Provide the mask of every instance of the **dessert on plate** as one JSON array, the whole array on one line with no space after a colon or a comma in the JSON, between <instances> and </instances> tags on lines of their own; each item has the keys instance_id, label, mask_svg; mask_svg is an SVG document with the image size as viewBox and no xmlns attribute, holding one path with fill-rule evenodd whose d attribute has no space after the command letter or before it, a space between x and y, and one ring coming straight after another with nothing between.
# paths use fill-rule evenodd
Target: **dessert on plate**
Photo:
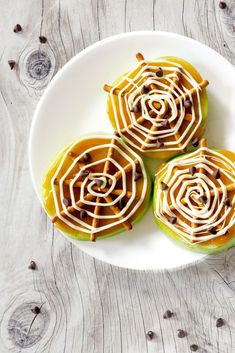
<instances>
[{"instance_id":1,"label":"dessert on plate","mask_svg":"<svg viewBox=\"0 0 235 353\"><path fill-rule=\"evenodd\" d=\"M209 253L218 252L227 249L235 244L235 154L229 151L209 149L205 138L200 141L200 148L192 153L185 154L179 157L174 158L160 167L156 175L154 190L154 196L153 203L155 219L157 224L163 232L178 243L198 252Z\"/></svg>"},{"instance_id":2,"label":"dessert on plate","mask_svg":"<svg viewBox=\"0 0 235 353\"><path fill-rule=\"evenodd\" d=\"M138 63L133 69L119 77L115 80L112 86L105 84L103 89L108 92L108 96L107 109L110 120L113 126L129 145L139 152L151 157L163 158L167 158L186 151L192 143L195 147L204 129L207 113L207 94L205 89L208 84L208 80L203 80L197 70L190 64L182 59L174 57L164 57L152 60L145 60L142 54L139 53L136 55Z\"/></svg>"},{"instance_id":3,"label":"dessert on plate","mask_svg":"<svg viewBox=\"0 0 235 353\"><path fill-rule=\"evenodd\" d=\"M62 231L75 239L92 241L113 235L122 231L132 229L133 224L143 216L149 205L151 190L151 179L140 156L122 141L117 132L112 136L103 134L91 135L81 138L71 145L67 147L56 157L55 161L47 173L43 186L43 194L44 206L52 221Z\"/></svg>"}]
</instances>

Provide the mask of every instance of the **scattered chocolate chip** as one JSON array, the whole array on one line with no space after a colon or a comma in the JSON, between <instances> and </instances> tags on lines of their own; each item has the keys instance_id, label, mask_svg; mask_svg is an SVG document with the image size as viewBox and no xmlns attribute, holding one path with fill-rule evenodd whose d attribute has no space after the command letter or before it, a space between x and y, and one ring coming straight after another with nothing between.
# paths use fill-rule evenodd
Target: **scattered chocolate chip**
<instances>
[{"instance_id":1,"label":"scattered chocolate chip","mask_svg":"<svg viewBox=\"0 0 235 353\"><path fill-rule=\"evenodd\" d=\"M22 26L20 24L16 24L13 30L15 34L16 33L23 31L22 30Z\"/></svg>"},{"instance_id":2,"label":"scattered chocolate chip","mask_svg":"<svg viewBox=\"0 0 235 353\"><path fill-rule=\"evenodd\" d=\"M161 182L161 190L163 190L163 191L168 189L169 188L167 184L162 181Z\"/></svg>"},{"instance_id":3,"label":"scattered chocolate chip","mask_svg":"<svg viewBox=\"0 0 235 353\"><path fill-rule=\"evenodd\" d=\"M79 177L84 178L89 175L90 171L89 173L89 170L84 169L82 170L81 171L79 175Z\"/></svg>"},{"instance_id":4,"label":"scattered chocolate chip","mask_svg":"<svg viewBox=\"0 0 235 353\"><path fill-rule=\"evenodd\" d=\"M147 341L148 339L149 341L153 339L154 335L154 332L152 331L148 331L146 334Z\"/></svg>"},{"instance_id":5,"label":"scattered chocolate chip","mask_svg":"<svg viewBox=\"0 0 235 353\"><path fill-rule=\"evenodd\" d=\"M84 219L87 215L87 212L85 210L81 210L80 213L80 219Z\"/></svg>"},{"instance_id":6,"label":"scattered chocolate chip","mask_svg":"<svg viewBox=\"0 0 235 353\"><path fill-rule=\"evenodd\" d=\"M82 162L87 162L91 160L91 155L89 153L85 153L81 159L79 160Z\"/></svg>"},{"instance_id":7,"label":"scattered chocolate chip","mask_svg":"<svg viewBox=\"0 0 235 353\"><path fill-rule=\"evenodd\" d=\"M207 197L204 195L203 195L199 197L199 201L203 204L205 205L207 202Z\"/></svg>"},{"instance_id":8,"label":"scattered chocolate chip","mask_svg":"<svg viewBox=\"0 0 235 353\"><path fill-rule=\"evenodd\" d=\"M189 168L189 171L192 176L194 175L196 171L196 167L193 166Z\"/></svg>"},{"instance_id":9,"label":"scattered chocolate chip","mask_svg":"<svg viewBox=\"0 0 235 353\"><path fill-rule=\"evenodd\" d=\"M169 217L168 219L169 223L174 224L176 223L177 219L178 218L171 216L173 217Z\"/></svg>"},{"instance_id":10,"label":"scattered chocolate chip","mask_svg":"<svg viewBox=\"0 0 235 353\"><path fill-rule=\"evenodd\" d=\"M150 91L149 87L148 87L144 85L143 84L141 91L142 94L146 94Z\"/></svg>"},{"instance_id":11,"label":"scattered chocolate chip","mask_svg":"<svg viewBox=\"0 0 235 353\"><path fill-rule=\"evenodd\" d=\"M31 260L29 265L28 268L32 270L36 270L36 266L37 268L36 263L36 262L32 260Z\"/></svg>"},{"instance_id":12,"label":"scattered chocolate chip","mask_svg":"<svg viewBox=\"0 0 235 353\"><path fill-rule=\"evenodd\" d=\"M212 226L213 227L208 228L208 231L212 234L214 235L218 233L217 232L216 228Z\"/></svg>"},{"instance_id":13,"label":"scattered chocolate chip","mask_svg":"<svg viewBox=\"0 0 235 353\"><path fill-rule=\"evenodd\" d=\"M226 198L223 202L224 205L228 207L231 207L231 203L229 198Z\"/></svg>"},{"instance_id":14,"label":"scattered chocolate chip","mask_svg":"<svg viewBox=\"0 0 235 353\"><path fill-rule=\"evenodd\" d=\"M161 126L166 127L170 126L169 125L168 121L169 120L165 119L161 122Z\"/></svg>"},{"instance_id":15,"label":"scattered chocolate chip","mask_svg":"<svg viewBox=\"0 0 235 353\"><path fill-rule=\"evenodd\" d=\"M192 146L194 147L198 147L199 143L199 139L200 138L196 137L192 139L194 140L191 141Z\"/></svg>"},{"instance_id":16,"label":"scattered chocolate chip","mask_svg":"<svg viewBox=\"0 0 235 353\"><path fill-rule=\"evenodd\" d=\"M187 332L181 329L178 329L177 332L178 332L177 335L179 338L183 338L187 336Z\"/></svg>"},{"instance_id":17,"label":"scattered chocolate chip","mask_svg":"<svg viewBox=\"0 0 235 353\"><path fill-rule=\"evenodd\" d=\"M45 44L47 42L47 38L44 36L39 36L39 39L40 43Z\"/></svg>"},{"instance_id":18,"label":"scattered chocolate chip","mask_svg":"<svg viewBox=\"0 0 235 353\"><path fill-rule=\"evenodd\" d=\"M137 171L135 172L134 181L135 181L139 180L142 176L142 173Z\"/></svg>"},{"instance_id":19,"label":"scattered chocolate chip","mask_svg":"<svg viewBox=\"0 0 235 353\"><path fill-rule=\"evenodd\" d=\"M63 203L67 208L70 204L71 206L71 199L64 198L63 201Z\"/></svg>"},{"instance_id":20,"label":"scattered chocolate chip","mask_svg":"<svg viewBox=\"0 0 235 353\"><path fill-rule=\"evenodd\" d=\"M212 175L215 179L219 179L221 177L220 170L218 169L212 173Z\"/></svg>"},{"instance_id":21,"label":"scattered chocolate chip","mask_svg":"<svg viewBox=\"0 0 235 353\"><path fill-rule=\"evenodd\" d=\"M186 109L191 107L192 106L192 102L191 101L187 99L187 100L184 101L184 106Z\"/></svg>"},{"instance_id":22,"label":"scattered chocolate chip","mask_svg":"<svg viewBox=\"0 0 235 353\"><path fill-rule=\"evenodd\" d=\"M32 309L31 310L32 312L37 315L38 314L39 314L41 310L40 309L38 306L36 306Z\"/></svg>"},{"instance_id":23,"label":"scattered chocolate chip","mask_svg":"<svg viewBox=\"0 0 235 353\"><path fill-rule=\"evenodd\" d=\"M94 179L95 184L100 188L102 186L103 182L101 179L95 178L97 179Z\"/></svg>"},{"instance_id":24,"label":"scattered chocolate chip","mask_svg":"<svg viewBox=\"0 0 235 353\"><path fill-rule=\"evenodd\" d=\"M14 66L15 68L16 62L15 60L8 60L8 64L9 64L11 70L13 70Z\"/></svg>"},{"instance_id":25,"label":"scattered chocolate chip","mask_svg":"<svg viewBox=\"0 0 235 353\"><path fill-rule=\"evenodd\" d=\"M158 140L156 140L156 144L155 142L156 146L156 148L159 148L163 146L164 144L164 143Z\"/></svg>"},{"instance_id":26,"label":"scattered chocolate chip","mask_svg":"<svg viewBox=\"0 0 235 353\"><path fill-rule=\"evenodd\" d=\"M122 209L126 206L126 202L122 199L120 199L118 203L119 208Z\"/></svg>"},{"instance_id":27,"label":"scattered chocolate chip","mask_svg":"<svg viewBox=\"0 0 235 353\"><path fill-rule=\"evenodd\" d=\"M137 113L141 111L141 106L139 101L133 108L134 113Z\"/></svg>"},{"instance_id":28,"label":"scattered chocolate chip","mask_svg":"<svg viewBox=\"0 0 235 353\"><path fill-rule=\"evenodd\" d=\"M170 318L174 315L173 314L170 310L168 310L163 314L163 318L166 319Z\"/></svg>"},{"instance_id":29,"label":"scattered chocolate chip","mask_svg":"<svg viewBox=\"0 0 235 353\"><path fill-rule=\"evenodd\" d=\"M156 76L159 77L159 78L163 76L163 71L161 67L159 67L156 72Z\"/></svg>"},{"instance_id":30,"label":"scattered chocolate chip","mask_svg":"<svg viewBox=\"0 0 235 353\"><path fill-rule=\"evenodd\" d=\"M190 350L194 352L196 352L198 349L199 348L198 345L194 344L193 344L191 345L190 346Z\"/></svg>"},{"instance_id":31,"label":"scattered chocolate chip","mask_svg":"<svg viewBox=\"0 0 235 353\"><path fill-rule=\"evenodd\" d=\"M216 326L217 328L222 327L225 323L224 319L222 318L218 318L216 322Z\"/></svg>"},{"instance_id":32,"label":"scattered chocolate chip","mask_svg":"<svg viewBox=\"0 0 235 353\"><path fill-rule=\"evenodd\" d=\"M219 4L219 8L223 10L227 7L226 3L222 1L220 1Z\"/></svg>"},{"instance_id":33,"label":"scattered chocolate chip","mask_svg":"<svg viewBox=\"0 0 235 353\"><path fill-rule=\"evenodd\" d=\"M121 136L119 132L115 131L115 133L114 133L116 137L120 138Z\"/></svg>"}]
</instances>

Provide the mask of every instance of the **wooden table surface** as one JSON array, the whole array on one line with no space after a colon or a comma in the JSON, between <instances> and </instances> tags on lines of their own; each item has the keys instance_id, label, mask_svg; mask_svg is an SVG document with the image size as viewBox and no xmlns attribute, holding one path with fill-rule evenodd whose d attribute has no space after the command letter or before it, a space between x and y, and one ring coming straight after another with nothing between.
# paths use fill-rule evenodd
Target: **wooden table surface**
<instances>
[{"instance_id":1,"label":"wooden table surface","mask_svg":"<svg viewBox=\"0 0 235 353\"><path fill-rule=\"evenodd\" d=\"M235 248L221 255L209 257L204 261L179 270L162 272L125 270L108 265L86 255L63 238L54 228L41 208L31 184L29 173L27 150L29 131L34 110L45 88L58 70L74 55L98 40L120 32L139 30L160 30L176 32L196 39L210 46L226 57L230 62L235 63L235 1L227 1L227 9L220 9L218 0L40 0L0 0L1 23L0 60L0 122L0 208L1 229L0 244L0 352L40 352L58 353L62 352L91 353L181 353L190 352L190 344L196 344L200 347L198 352L223 353L235 353ZM171 319L163 320L163 314L167 308L175 313ZM189 334L184 338L177 338L177 329L184 329ZM216 320L221 316L227 323L222 327L216 328ZM146 340L145 333L149 330L155 331L153 341ZM36 261L38 268L34 271L27 268L31 259ZM13 33L15 23L20 23L24 30L20 33ZM45 35L48 40L46 44L39 44L39 35ZM16 67L10 71L8 59L16 60ZM41 312L36 316L31 310L35 306L41 307Z\"/></svg>"}]
</instances>

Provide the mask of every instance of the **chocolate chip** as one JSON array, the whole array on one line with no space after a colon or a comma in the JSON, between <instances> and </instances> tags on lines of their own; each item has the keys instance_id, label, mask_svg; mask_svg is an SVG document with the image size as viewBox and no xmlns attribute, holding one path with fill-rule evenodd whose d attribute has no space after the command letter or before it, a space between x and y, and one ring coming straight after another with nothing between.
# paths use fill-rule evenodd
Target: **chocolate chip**
<instances>
[{"instance_id":1,"label":"chocolate chip","mask_svg":"<svg viewBox=\"0 0 235 353\"><path fill-rule=\"evenodd\" d=\"M40 309L38 306L36 306L32 309L31 310L32 312L37 315L38 314L39 314L41 310Z\"/></svg>"},{"instance_id":2,"label":"chocolate chip","mask_svg":"<svg viewBox=\"0 0 235 353\"><path fill-rule=\"evenodd\" d=\"M168 189L169 188L167 184L162 181L161 182L161 190L163 190L163 191Z\"/></svg>"},{"instance_id":3,"label":"chocolate chip","mask_svg":"<svg viewBox=\"0 0 235 353\"><path fill-rule=\"evenodd\" d=\"M87 162L91 160L91 155L89 153L85 153L81 159L80 158L81 162Z\"/></svg>"},{"instance_id":4,"label":"chocolate chip","mask_svg":"<svg viewBox=\"0 0 235 353\"><path fill-rule=\"evenodd\" d=\"M84 178L89 175L90 171L89 173L89 170L84 169L82 170L81 171L79 175L79 177Z\"/></svg>"},{"instance_id":5,"label":"chocolate chip","mask_svg":"<svg viewBox=\"0 0 235 353\"><path fill-rule=\"evenodd\" d=\"M192 146L194 147L198 147L199 143L199 139L200 138L196 137L192 139L194 140L191 141Z\"/></svg>"},{"instance_id":6,"label":"chocolate chip","mask_svg":"<svg viewBox=\"0 0 235 353\"><path fill-rule=\"evenodd\" d=\"M148 339L149 341L153 339L154 335L154 332L152 331L148 331L146 334L147 341Z\"/></svg>"},{"instance_id":7,"label":"chocolate chip","mask_svg":"<svg viewBox=\"0 0 235 353\"><path fill-rule=\"evenodd\" d=\"M176 223L177 219L176 217L169 217L168 219L169 223L174 224Z\"/></svg>"},{"instance_id":8,"label":"chocolate chip","mask_svg":"<svg viewBox=\"0 0 235 353\"><path fill-rule=\"evenodd\" d=\"M133 108L134 113L137 113L141 111L141 106L139 101Z\"/></svg>"},{"instance_id":9,"label":"chocolate chip","mask_svg":"<svg viewBox=\"0 0 235 353\"><path fill-rule=\"evenodd\" d=\"M120 199L118 203L119 208L122 209L126 206L126 202L122 199Z\"/></svg>"},{"instance_id":10,"label":"chocolate chip","mask_svg":"<svg viewBox=\"0 0 235 353\"><path fill-rule=\"evenodd\" d=\"M229 198L226 198L223 202L224 205L228 207L231 207L231 203Z\"/></svg>"},{"instance_id":11,"label":"chocolate chip","mask_svg":"<svg viewBox=\"0 0 235 353\"><path fill-rule=\"evenodd\" d=\"M223 10L227 7L226 3L222 1L219 3L219 8Z\"/></svg>"},{"instance_id":12,"label":"chocolate chip","mask_svg":"<svg viewBox=\"0 0 235 353\"><path fill-rule=\"evenodd\" d=\"M194 344L193 344L191 345L190 346L190 350L194 352L196 352L198 349L199 348L198 345Z\"/></svg>"},{"instance_id":13,"label":"chocolate chip","mask_svg":"<svg viewBox=\"0 0 235 353\"><path fill-rule=\"evenodd\" d=\"M203 195L199 197L199 201L203 204L205 205L207 202L207 197L204 195Z\"/></svg>"},{"instance_id":14,"label":"chocolate chip","mask_svg":"<svg viewBox=\"0 0 235 353\"><path fill-rule=\"evenodd\" d=\"M191 107L192 106L192 102L191 101L187 99L187 100L184 101L184 106L186 109Z\"/></svg>"},{"instance_id":15,"label":"chocolate chip","mask_svg":"<svg viewBox=\"0 0 235 353\"><path fill-rule=\"evenodd\" d=\"M146 94L150 91L149 87L148 87L144 85L143 84L141 91L142 94Z\"/></svg>"},{"instance_id":16,"label":"chocolate chip","mask_svg":"<svg viewBox=\"0 0 235 353\"><path fill-rule=\"evenodd\" d=\"M101 187L103 183L104 182L100 179L96 178L97 179L94 179L95 184L99 187Z\"/></svg>"},{"instance_id":17,"label":"chocolate chip","mask_svg":"<svg viewBox=\"0 0 235 353\"><path fill-rule=\"evenodd\" d=\"M32 270L36 270L36 266L37 268L36 263L36 262L32 260L31 260L29 265L28 268Z\"/></svg>"},{"instance_id":18,"label":"chocolate chip","mask_svg":"<svg viewBox=\"0 0 235 353\"><path fill-rule=\"evenodd\" d=\"M212 173L212 175L215 179L219 179L221 177L220 170L218 169Z\"/></svg>"},{"instance_id":19,"label":"chocolate chip","mask_svg":"<svg viewBox=\"0 0 235 353\"><path fill-rule=\"evenodd\" d=\"M23 31L22 30L22 26L20 24L16 24L13 30L15 34L16 33Z\"/></svg>"},{"instance_id":20,"label":"chocolate chip","mask_svg":"<svg viewBox=\"0 0 235 353\"><path fill-rule=\"evenodd\" d=\"M71 199L65 198L63 199L63 203L67 208L70 204L71 206Z\"/></svg>"},{"instance_id":21,"label":"chocolate chip","mask_svg":"<svg viewBox=\"0 0 235 353\"><path fill-rule=\"evenodd\" d=\"M44 36L39 36L39 39L40 43L45 44L47 42L47 38Z\"/></svg>"},{"instance_id":22,"label":"chocolate chip","mask_svg":"<svg viewBox=\"0 0 235 353\"><path fill-rule=\"evenodd\" d=\"M222 318L218 318L216 322L216 326L217 328L222 327L225 323L224 319Z\"/></svg>"},{"instance_id":23,"label":"chocolate chip","mask_svg":"<svg viewBox=\"0 0 235 353\"><path fill-rule=\"evenodd\" d=\"M212 234L214 235L218 233L217 232L216 228L212 226L213 227L208 228L208 231Z\"/></svg>"},{"instance_id":24,"label":"chocolate chip","mask_svg":"<svg viewBox=\"0 0 235 353\"><path fill-rule=\"evenodd\" d=\"M168 121L169 120L165 119L161 122L161 126L164 127L168 127L169 125Z\"/></svg>"},{"instance_id":25,"label":"chocolate chip","mask_svg":"<svg viewBox=\"0 0 235 353\"><path fill-rule=\"evenodd\" d=\"M174 315L173 314L170 310L168 310L163 314L163 318L166 319L170 318Z\"/></svg>"},{"instance_id":26,"label":"chocolate chip","mask_svg":"<svg viewBox=\"0 0 235 353\"><path fill-rule=\"evenodd\" d=\"M159 77L159 78L163 76L163 71L161 67L159 67L156 72L156 76Z\"/></svg>"},{"instance_id":27,"label":"chocolate chip","mask_svg":"<svg viewBox=\"0 0 235 353\"><path fill-rule=\"evenodd\" d=\"M135 172L134 181L135 181L139 180L142 176L142 173L137 171Z\"/></svg>"},{"instance_id":28,"label":"chocolate chip","mask_svg":"<svg viewBox=\"0 0 235 353\"><path fill-rule=\"evenodd\" d=\"M189 171L192 176L194 175L196 171L196 167L193 166L189 168Z\"/></svg>"},{"instance_id":29,"label":"chocolate chip","mask_svg":"<svg viewBox=\"0 0 235 353\"><path fill-rule=\"evenodd\" d=\"M80 219L84 219L87 215L87 212L86 211L82 209L80 212Z\"/></svg>"},{"instance_id":30,"label":"chocolate chip","mask_svg":"<svg viewBox=\"0 0 235 353\"><path fill-rule=\"evenodd\" d=\"M163 146L164 144L164 143L158 140L156 140L156 148L159 148Z\"/></svg>"},{"instance_id":31,"label":"chocolate chip","mask_svg":"<svg viewBox=\"0 0 235 353\"><path fill-rule=\"evenodd\" d=\"M8 60L8 64L9 64L11 70L13 70L14 66L15 68L16 62L15 60Z\"/></svg>"},{"instance_id":32,"label":"chocolate chip","mask_svg":"<svg viewBox=\"0 0 235 353\"><path fill-rule=\"evenodd\" d=\"M177 335L179 338L183 338L187 336L187 332L181 329L178 329L177 332L178 332Z\"/></svg>"}]
</instances>

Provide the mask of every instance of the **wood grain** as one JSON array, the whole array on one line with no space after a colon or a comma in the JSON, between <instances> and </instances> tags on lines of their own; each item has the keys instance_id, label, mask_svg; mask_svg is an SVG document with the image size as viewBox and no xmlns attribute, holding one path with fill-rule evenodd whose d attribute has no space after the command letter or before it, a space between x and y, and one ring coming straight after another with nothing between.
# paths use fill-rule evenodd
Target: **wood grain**
<instances>
[{"instance_id":1,"label":"wood grain","mask_svg":"<svg viewBox=\"0 0 235 353\"><path fill-rule=\"evenodd\" d=\"M62 352L101 353L188 353L190 344L195 343L200 346L199 352L218 353L234 353L235 346L235 249L220 255L209 257L203 262L170 272L134 271L116 268L87 256L63 239L52 226L41 208L32 188L28 170L27 147L30 124L35 107L43 91L57 71L73 56L87 46L102 38L125 31L147 29L172 31L187 35L205 43L219 52L235 64L235 1L227 1L227 9L220 10L217 0L44 0L40 1L22 0L7 3L0 0L1 19L0 64L0 152L0 208L1 230L0 247L0 352L39 352L58 353ZM161 317L166 309L170 309L175 313L171 319L165 320ZM215 322L218 317L222 317L227 321L225 326L217 329ZM149 329L157 333L152 341L146 341L145 334ZM179 327L188 331L187 337L180 339L176 335ZM23 32L15 34L12 29L17 22L23 26ZM12 72L6 63L10 59L16 60L17 66ZM28 270L28 264L33 258L37 264L37 270ZM36 304L42 311L36 316L30 311ZM40 44L38 38L42 34L49 40L44 44Z\"/></svg>"}]
</instances>

